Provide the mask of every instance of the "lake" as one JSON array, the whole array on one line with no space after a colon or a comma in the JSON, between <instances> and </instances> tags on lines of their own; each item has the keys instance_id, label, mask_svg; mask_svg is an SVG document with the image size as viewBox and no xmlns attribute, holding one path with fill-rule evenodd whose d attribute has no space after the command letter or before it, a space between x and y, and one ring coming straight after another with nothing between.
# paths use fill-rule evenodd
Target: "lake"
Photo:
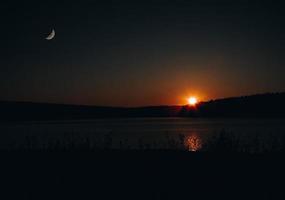
<instances>
[{"instance_id":1,"label":"lake","mask_svg":"<svg viewBox=\"0 0 285 200\"><path fill-rule=\"evenodd\" d=\"M83 120L53 121L21 122L0 123L1 140L0 144L2 148L6 148L12 146L25 143L28 138L32 142L38 145L46 145L47 142L58 140L64 142L72 141L81 142L87 139L94 145L101 146L108 139L112 148L120 148L124 147L131 148L136 148L141 145L148 145L149 148L162 148L169 144L169 140L179 140L180 135L183 134L186 145L193 140L197 143L197 148L210 138L223 131L233 135L245 141L253 140L257 137L265 142L269 140L273 137L279 141L283 141L285 133L285 119L210 119L188 118L126 118L122 119L105 119Z\"/></svg>"}]
</instances>

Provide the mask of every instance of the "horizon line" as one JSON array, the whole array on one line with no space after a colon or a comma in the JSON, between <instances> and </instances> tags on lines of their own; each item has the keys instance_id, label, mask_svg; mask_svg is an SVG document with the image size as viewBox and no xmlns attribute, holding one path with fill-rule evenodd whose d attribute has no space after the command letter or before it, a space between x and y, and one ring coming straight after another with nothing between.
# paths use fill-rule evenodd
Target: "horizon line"
<instances>
[{"instance_id":1,"label":"horizon line","mask_svg":"<svg viewBox=\"0 0 285 200\"><path fill-rule=\"evenodd\" d=\"M2 102L9 103L17 103L44 104L56 105L69 106L73 106L92 107L97 107L120 108L137 108L156 107L171 107L186 106L189 104L168 104L150 105L130 106L121 106L105 105L85 104L65 103L51 102L47 102L37 101L39 102L32 101L28 101L22 100L24 101L12 100L0 100L0 103L4 103ZM285 92L267 92L263 93L260 93L237 96L223 97L214 99L210 99L206 101L199 101L198 104L205 103L213 101L225 100L228 99L241 98L254 96L265 95L272 95L281 94L285 93Z\"/></svg>"}]
</instances>

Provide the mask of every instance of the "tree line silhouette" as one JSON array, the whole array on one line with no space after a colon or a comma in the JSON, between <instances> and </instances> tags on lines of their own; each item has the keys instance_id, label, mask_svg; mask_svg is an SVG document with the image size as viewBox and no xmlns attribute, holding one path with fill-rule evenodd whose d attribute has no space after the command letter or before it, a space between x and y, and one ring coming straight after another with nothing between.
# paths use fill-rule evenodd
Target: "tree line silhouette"
<instances>
[{"instance_id":1,"label":"tree line silhouette","mask_svg":"<svg viewBox=\"0 0 285 200\"><path fill-rule=\"evenodd\" d=\"M24 102L14 102L0 101L0 122L10 121L37 120L59 120L82 119L107 118L138 117L257 117L255 118L264 117L285 117L285 93L266 93L268 94L263 94L213 100L199 103L195 106L183 105L185 106L159 106L137 107L130 108L128 107L114 107L92 106L67 105L59 104L38 103Z\"/></svg>"}]
</instances>

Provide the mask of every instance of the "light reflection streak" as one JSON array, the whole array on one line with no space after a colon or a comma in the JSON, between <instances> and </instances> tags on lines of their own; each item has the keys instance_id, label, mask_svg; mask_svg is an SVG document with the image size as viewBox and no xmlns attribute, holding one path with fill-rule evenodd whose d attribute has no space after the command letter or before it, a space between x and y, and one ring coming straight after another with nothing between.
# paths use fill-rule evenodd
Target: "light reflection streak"
<instances>
[{"instance_id":1,"label":"light reflection streak","mask_svg":"<svg viewBox=\"0 0 285 200\"><path fill-rule=\"evenodd\" d=\"M186 135L184 142L185 143L185 147L186 147L188 151L194 151L192 152L199 151L202 147L202 139L196 134L192 134L187 136Z\"/></svg>"}]
</instances>

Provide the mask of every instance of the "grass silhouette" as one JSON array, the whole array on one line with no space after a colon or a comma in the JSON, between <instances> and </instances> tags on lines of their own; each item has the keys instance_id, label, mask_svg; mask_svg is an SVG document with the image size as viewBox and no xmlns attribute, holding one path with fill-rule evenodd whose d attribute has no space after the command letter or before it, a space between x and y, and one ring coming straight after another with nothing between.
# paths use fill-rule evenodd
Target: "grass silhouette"
<instances>
[{"instance_id":1,"label":"grass silhouette","mask_svg":"<svg viewBox=\"0 0 285 200\"><path fill-rule=\"evenodd\" d=\"M243 140L236 134L223 130L218 133L213 134L213 136L205 140L203 140L196 135L192 136L181 134L170 135L166 133L162 140L145 141L143 138L138 138L136 142L132 141L132 142L127 138L116 140L111 132L100 138L92 138L84 136L80 136L79 134L66 134L59 138L49 139L44 141L38 136L26 136L24 141L20 144L15 143L7 148L1 150L16 151L92 151L104 151L108 150L112 151L123 150L147 151L151 150L166 151L191 151L200 152L223 153L284 153L284 147L285 135L281 138L271 134L266 140L261 138L261 136L257 134L245 140Z\"/></svg>"}]
</instances>

